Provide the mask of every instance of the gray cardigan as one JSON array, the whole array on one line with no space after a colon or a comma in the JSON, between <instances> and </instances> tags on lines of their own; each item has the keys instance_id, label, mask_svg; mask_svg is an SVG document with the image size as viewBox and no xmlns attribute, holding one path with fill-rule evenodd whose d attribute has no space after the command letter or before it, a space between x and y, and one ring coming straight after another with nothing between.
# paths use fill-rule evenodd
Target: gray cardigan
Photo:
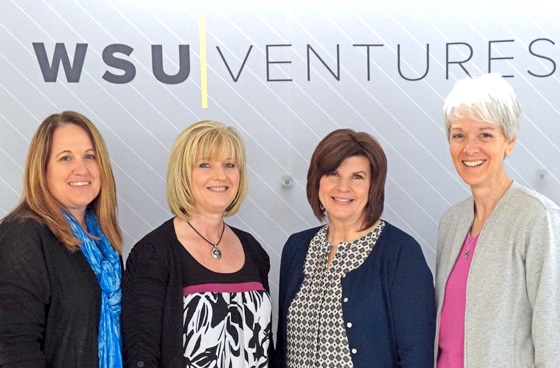
<instances>
[{"instance_id":1,"label":"gray cardigan","mask_svg":"<svg viewBox=\"0 0 560 368\"><path fill-rule=\"evenodd\" d=\"M480 367L506 368L519 367L560 367L560 248L560 207L544 196L514 182L500 200L486 222L480 234L468 278L467 287L465 323L465 368ZM446 283L474 217L474 203L471 197L450 208L443 216L439 225L438 248L436 263L436 294L438 309L435 350L437 360L439 324Z\"/></svg>"}]
</instances>

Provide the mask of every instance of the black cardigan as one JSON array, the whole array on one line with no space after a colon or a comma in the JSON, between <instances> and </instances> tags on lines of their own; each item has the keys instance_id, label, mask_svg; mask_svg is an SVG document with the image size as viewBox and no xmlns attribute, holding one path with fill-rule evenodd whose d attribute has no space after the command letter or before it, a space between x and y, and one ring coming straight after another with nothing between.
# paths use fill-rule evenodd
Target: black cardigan
<instances>
[{"instance_id":1,"label":"black cardigan","mask_svg":"<svg viewBox=\"0 0 560 368\"><path fill-rule=\"evenodd\" d=\"M0 226L0 367L69 367L98 368L98 331L101 297L101 291L98 281L82 251L70 252L61 244L47 227L35 220L30 219L21 221L4 221Z\"/></svg>"},{"instance_id":2,"label":"black cardigan","mask_svg":"<svg viewBox=\"0 0 560 368\"><path fill-rule=\"evenodd\" d=\"M129 367L172 367L183 368L185 365L182 347L183 335L183 299L182 294L183 286L182 273L180 265L181 253L185 250L176 237L172 218L146 236L135 245L127 259L127 263L122 282L123 296L122 324L124 355L124 366ZM251 257L259 271L263 286L269 292L268 275L270 264L268 255L252 235L243 231L230 227L239 238L244 248L246 257Z\"/></svg>"}]
</instances>

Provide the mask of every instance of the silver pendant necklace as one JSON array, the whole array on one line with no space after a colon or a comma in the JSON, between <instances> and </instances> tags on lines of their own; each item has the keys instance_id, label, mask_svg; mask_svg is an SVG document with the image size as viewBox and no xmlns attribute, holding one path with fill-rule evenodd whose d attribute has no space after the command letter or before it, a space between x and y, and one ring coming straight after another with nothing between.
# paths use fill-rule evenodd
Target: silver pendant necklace
<instances>
[{"instance_id":1,"label":"silver pendant necklace","mask_svg":"<svg viewBox=\"0 0 560 368\"><path fill-rule=\"evenodd\" d=\"M467 258L469 257L470 253L469 251L471 246L476 242L477 242L478 236L478 235L474 237L470 237L472 238L470 242L468 240L469 235L467 235L467 239L466 240L467 244L465 254L464 252L464 257Z\"/></svg>"},{"instance_id":2,"label":"silver pendant necklace","mask_svg":"<svg viewBox=\"0 0 560 368\"><path fill-rule=\"evenodd\" d=\"M222 255L222 253L218 246L221 241L225 231L225 222L223 222L223 226L222 229L221 234L216 244L214 244L204 237L201 233L197 231L189 221L187 221L188 224L195 232L198 235L204 240L212 246L211 254L212 258L216 259L217 260L221 259Z\"/></svg>"}]
</instances>

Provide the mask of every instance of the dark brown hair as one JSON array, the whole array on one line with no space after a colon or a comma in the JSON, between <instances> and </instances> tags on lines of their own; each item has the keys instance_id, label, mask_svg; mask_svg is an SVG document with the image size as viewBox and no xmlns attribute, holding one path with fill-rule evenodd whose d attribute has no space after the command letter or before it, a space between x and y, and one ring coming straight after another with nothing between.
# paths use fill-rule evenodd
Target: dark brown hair
<instances>
[{"instance_id":1,"label":"dark brown hair","mask_svg":"<svg viewBox=\"0 0 560 368\"><path fill-rule=\"evenodd\" d=\"M320 181L323 176L336 170L345 159L355 156L361 156L367 158L370 164L371 178L368 203L364 209L364 221L362 230L369 228L380 218L384 207L384 189L387 172L387 161L384 151L376 139L364 132L356 132L350 129L338 129L327 135L317 146L312 156L307 177L307 194L308 200L316 217L321 221L325 220L326 215L319 199L319 193Z\"/></svg>"}]
</instances>

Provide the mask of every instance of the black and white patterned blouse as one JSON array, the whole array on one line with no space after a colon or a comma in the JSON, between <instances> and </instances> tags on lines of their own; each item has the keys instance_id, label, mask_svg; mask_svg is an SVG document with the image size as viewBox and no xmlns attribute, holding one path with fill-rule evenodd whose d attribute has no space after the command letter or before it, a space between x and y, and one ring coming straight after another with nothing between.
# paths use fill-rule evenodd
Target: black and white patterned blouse
<instances>
[{"instance_id":1,"label":"black and white patterned blouse","mask_svg":"<svg viewBox=\"0 0 560 368\"><path fill-rule=\"evenodd\" d=\"M329 268L327 268L328 255L332 247L327 238L328 225L324 226L314 237L311 241L306 257L304 269L304 278L301 288L290 305L287 320L288 325L287 338L287 366L291 368L316 367L353 367L344 323L342 309L342 279L346 273L359 267L370 254L385 225L382 220L379 226L363 237L352 242L340 244Z\"/></svg>"},{"instance_id":2,"label":"black and white patterned blouse","mask_svg":"<svg viewBox=\"0 0 560 368\"><path fill-rule=\"evenodd\" d=\"M271 299L264 287L257 268L250 257L246 254L244 266L238 271L233 273L216 273L204 267L185 250L182 257L183 279L183 345L186 367L224 368L267 367L269 346L272 342L271 319Z\"/></svg>"}]
</instances>

